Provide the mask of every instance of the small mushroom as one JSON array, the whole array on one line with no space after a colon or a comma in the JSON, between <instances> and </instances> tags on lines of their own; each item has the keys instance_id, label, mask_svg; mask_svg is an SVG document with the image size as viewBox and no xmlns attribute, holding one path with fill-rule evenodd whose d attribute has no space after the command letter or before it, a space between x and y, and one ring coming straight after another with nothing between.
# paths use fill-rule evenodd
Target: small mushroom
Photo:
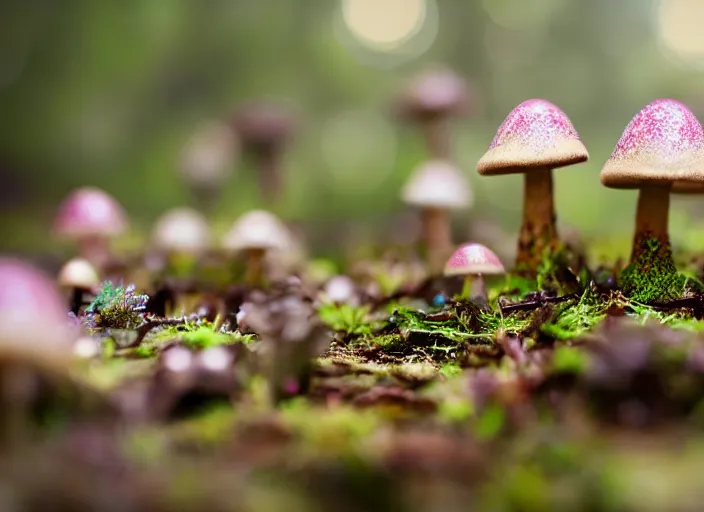
<instances>
[{"instance_id":1,"label":"small mushroom","mask_svg":"<svg viewBox=\"0 0 704 512\"><path fill-rule=\"evenodd\" d=\"M241 141L244 151L253 159L258 171L260 192L266 203L271 204L278 200L282 190L281 164L284 148L293 135L295 122L293 114L282 104L263 101L253 101L247 103L240 108L233 121L233 126Z\"/></svg>"},{"instance_id":2,"label":"small mushroom","mask_svg":"<svg viewBox=\"0 0 704 512\"><path fill-rule=\"evenodd\" d=\"M61 295L51 279L38 269L23 261L9 257L0 257L0 356L26 358L34 362L62 366L68 363L72 357L72 343L77 336L71 324Z\"/></svg>"},{"instance_id":3,"label":"small mushroom","mask_svg":"<svg viewBox=\"0 0 704 512\"><path fill-rule=\"evenodd\" d=\"M119 235L126 231L128 224L126 214L121 205L110 195L96 187L83 187L72 192L60 205L54 221L53 230L55 235L60 238L74 241L80 246L80 255L98 268L102 268L112 259L109 244L111 238Z\"/></svg>"},{"instance_id":4,"label":"small mushroom","mask_svg":"<svg viewBox=\"0 0 704 512\"><path fill-rule=\"evenodd\" d=\"M401 116L419 124L424 132L429 153L435 158L447 158L451 157L450 140L446 124L447 120L454 115L464 113L468 104L468 94L467 87L463 79L449 69L438 69L423 73L416 77L402 94L399 107Z\"/></svg>"},{"instance_id":5,"label":"small mushroom","mask_svg":"<svg viewBox=\"0 0 704 512\"><path fill-rule=\"evenodd\" d=\"M343 275L337 275L330 278L325 284L320 294L320 300L322 303L345 304L349 304L356 307L360 302L360 295L356 284L349 276Z\"/></svg>"},{"instance_id":6,"label":"small mushroom","mask_svg":"<svg viewBox=\"0 0 704 512\"><path fill-rule=\"evenodd\" d=\"M465 289L468 293L470 299L482 305L486 305L487 293L483 275L501 275L505 274L504 266L494 252L479 243L470 243L461 246L454 252L447 262L444 271L445 277L460 276L465 276Z\"/></svg>"},{"instance_id":7,"label":"small mushroom","mask_svg":"<svg viewBox=\"0 0 704 512\"><path fill-rule=\"evenodd\" d=\"M235 252L243 250L246 254L246 282L253 287L262 287L264 280L264 268L267 251L285 247L289 240L289 235L285 226L275 215L263 210L253 210L241 216L232 226L223 239L223 247L227 250Z\"/></svg>"},{"instance_id":8,"label":"small mushroom","mask_svg":"<svg viewBox=\"0 0 704 512\"><path fill-rule=\"evenodd\" d=\"M419 167L408 180L402 192L402 198L406 203L420 208L420 212L422 224L422 234L426 247L428 264L432 273L440 273L447 258L452 251L452 244L450 210L468 208L473 203L473 195L468 181L458 168L451 161L441 160L430 160Z\"/></svg>"},{"instance_id":9,"label":"small mushroom","mask_svg":"<svg viewBox=\"0 0 704 512\"><path fill-rule=\"evenodd\" d=\"M661 258L662 263L674 268L668 233L668 221L670 194L672 188L689 188L704 187L704 167L699 164L704 145L704 130L690 110L680 102L670 99L660 99L649 104L636 114L625 129L612 154L601 171L601 183L610 188L639 190L635 232L630 262L636 264L644 258L650 259L654 256ZM657 247L657 255L653 254L653 241Z\"/></svg>"},{"instance_id":10,"label":"small mushroom","mask_svg":"<svg viewBox=\"0 0 704 512\"><path fill-rule=\"evenodd\" d=\"M169 254L196 256L207 250L211 242L211 235L207 220L202 214L192 208L180 207L168 211L161 216L155 224L152 233L152 240L157 249Z\"/></svg>"},{"instance_id":11,"label":"small mushroom","mask_svg":"<svg viewBox=\"0 0 704 512\"><path fill-rule=\"evenodd\" d=\"M87 259L80 258L75 258L68 261L60 270L57 280L59 286L68 292L70 296L69 303L70 311L77 315L84 302L84 298L85 294L90 293L100 284L100 278L96 270Z\"/></svg>"},{"instance_id":12,"label":"small mushroom","mask_svg":"<svg viewBox=\"0 0 704 512\"><path fill-rule=\"evenodd\" d=\"M588 153L567 115L552 103L542 99L531 99L520 104L510 113L499 128L485 155L478 161L478 171L481 175L524 174L525 183L522 225L520 234L516 261L518 269L528 275L534 275L546 254L554 252L558 245L558 238L553 198L553 188L552 169L588 161Z\"/></svg>"},{"instance_id":13,"label":"small mushroom","mask_svg":"<svg viewBox=\"0 0 704 512\"><path fill-rule=\"evenodd\" d=\"M212 121L203 124L197 128L195 133L187 142L182 150L180 163L181 177L192 193L200 210L209 213L222 192L223 185L232 175L235 161L239 151L239 143L235 133L227 123Z\"/></svg>"}]
</instances>

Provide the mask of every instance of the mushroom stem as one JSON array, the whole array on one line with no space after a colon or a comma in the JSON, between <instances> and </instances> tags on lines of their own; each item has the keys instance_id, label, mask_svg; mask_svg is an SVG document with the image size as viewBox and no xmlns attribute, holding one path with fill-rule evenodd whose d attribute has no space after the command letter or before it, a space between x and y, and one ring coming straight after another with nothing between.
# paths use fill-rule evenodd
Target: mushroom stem
<instances>
[{"instance_id":1,"label":"mushroom stem","mask_svg":"<svg viewBox=\"0 0 704 512\"><path fill-rule=\"evenodd\" d=\"M200 211L206 217L211 215L220 197L221 191L221 185L201 184L191 186L192 195L196 205L196 209Z\"/></svg>"},{"instance_id":2,"label":"mushroom stem","mask_svg":"<svg viewBox=\"0 0 704 512\"><path fill-rule=\"evenodd\" d=\"M487 299L487 291L485 281L483 275L479 274L469 278L471 279L470 294L470 300L478 303L485 306Z\"/></svg>"},{"instance_id":3,"label":"mushroom stem","mask_svg":"<svg viewBox=\"0 0 704 512\"><path fill-rule=\"evenodd\" d=\"M253 287L259 287L263 284L264 274L264 261L266 250L261 248L251 248L247 250L246 272L245 279L247 284Z\"/></svg>"},{"instance_id":4,"label":"mushroom stem","mask_svg":"<svg viewBox=\"0 0 704 512\"><path fill-rule=\"evenodd\" d=\"M87 260L98 269L102 269L111 259L111 253L109 245L109 241L107 237L96 235L91 235L83 238L78 242L80 255Z\"/></svg>"},{"instance_id":5,"label":"mushroom stem","mask_svg":"<svg viewBox=\"0 0 704 512\"><path fill-rule=\"evenodd\" d=\"M83 304L84 290L77 287L73 287L70 292L69 309L74 315L78 315L79 311Z\"/></svg>"},{"instance_id":6,"label":"mushroom stem","mask_svg":"<svg viewBox=\"0 0 704 512\"><path fill-rule=\"evenodd\" d=\"M269 204L274 204L279 198L282 188L280 164L280 156L278 151L267 151L257 156L258 166L258 177L260 192L263 200Z\"/></svg>"},{"instance_id":7,"label":"mushroom stem","mask_svg":"<svg viewBox=\"0 0 704 512\"><path fill-rule=\"evenodd\" d=\"M557 236L556 223L553 199L553 189L552 172L550 168L528 170L525 174L523 216L521 231L519 237L517 260L517 265L522 271L531 275L535 274L542 261L546 249L553 249L557 243Z\"/></svg>"},{"instance_id":8,"label":"mushroom stem","mask_svg":"<svg viewBox=\"0 0 704 512\"><path fill-rule=\"evenodd\" d=\"M441 273L446 260L452 252L452 242L449 211L441 208L426 207L421 210L422 230L423 237L426 247L426 256L431 274L435 275Z\"/></svg>"},{"instance_id":9,"label":"mushroom stem","mask_svg":"<svg viewBox=\"0 0 704 512\"><path fill-rule=\"evenodd\" d=\"M451 148L450 139L445 119L441 117L426 119L422 124L427 146L429 152L433 158L445 159L450 157Z\"/></svg>"},{"instance_id":10,"label":"mushroom stem","mask_svg":"<svg viewBox=\"0 0 704 512\"><path fill-rule=\"evenodd\" d=\"M668 222L670 195L670 187L640 187L637 205L635 234L630 262L637 261L647 246L644 242L650 239L655 239L659 242L661 247L669 247Z\"/></svg>"}]
</instances>

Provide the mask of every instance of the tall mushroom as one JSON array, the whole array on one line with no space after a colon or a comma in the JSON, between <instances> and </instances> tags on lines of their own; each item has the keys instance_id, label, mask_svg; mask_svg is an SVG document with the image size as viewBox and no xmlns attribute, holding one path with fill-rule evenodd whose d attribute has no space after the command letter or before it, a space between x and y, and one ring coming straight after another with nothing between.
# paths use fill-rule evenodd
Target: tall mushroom
<instances>
[{"instance_id":1,"label":"tall mushroom","mask_svg":"<svg viewBox=\"0 0 704 512\"><path fill-rule=\"evenodd\" d=\"M610 188L639 190L636 217L636 224L630 262L621 275L623 290L634 299L647 302L671 299L680 296L683 291L683 280L676 271L669 241L668 222L670 194L673 184L686 189L704 185L704 166L699 165L704 146L704 130L690 110L680 102L670 99L660 99L649 104L636 114L625 129L612 154L601 171L601 183Z\"/></svg>"},{"instance_id":2,"label":"tall mushroom","mask_svg":"<svg viewBox=\"0 0 704 512\"><path fill-rule=\"evenodd\" d=\"M535 275L545 255L554 252L558 245L553 195L552 169L588 161L588 153L567 115L555 105L543 99L532 99L522 103L512 110L499 128L487 151L478 163L478 171L481 175L524 174L524 198L522 224L519 239L516 265L518 270L528 275Z\"/></svg>"},{"instance_id":3,"label":"tall mushroom","mask_svg":"<svg viewBox=\"0 0 704 512\"><path fill-rule=\"evenodd\" d=\"M264 282L264 268L267 251L285 247L289 240L289 235L285 226L275 215L263 210L253 210L241 216L234 223L223 239L223 247L227 250L235 252L244 251L246 255L246 280L249 285L255 287L261 287Z\"/></svg>"},{"instance_id":4,"label":"tall mushroom","mask_svg":"<svg viewBox=\"0 0 704 512\"><path fill-rule=\"evenodd\" d=\"M468 104L468 93L466 84L463 79L447 68L424 72L413 79L405 91L401 94L399 109L402 117L418 124L423 131L430 156L434 158L447 158L451 156L450 140L446 124L448 119L455 115L466 112Z\"/></svg>"},{"instance_id":5,"label":"tall mushroom","mask_svg":"<svg viewBox=\"0 0 704 512\"><path fill-rule=\"evenodd\" d=\"M294 118L292 113L283 105L261 101L253 101L242 106L235 116L233 122L233 126L241 141L244 152L252 158L258 170L259 185L261 194L267 204L272 204L279 199L283 186L283 178L281 174L281 163L284 149L294 132Z\"/></svg>"},{"instance_id":6,"label":"tall mushroom","mask_svg":"<svg viewBox=\"0 0 704 512\"><path fill-rule=\"evenodd\" d=\"M57 237L74 241L80 246L80 255L98 268L102 268L109 262L111 255L109 244L110 239L123 233L128 227L127 217L123 208L111 195L95 187L85 187L74 190L60 205L54 221L53 230Z\"/></svg>"},{"instance_id":7,"label":"tall mushroom","mask_svg":"<svg viewBox=\"0 0 704 512\"><path fill-rule=\"evenodd\" d=\"M422 236L425 244L426 256L431 273L436 274L441 273L446 260L453 250L450 210L466 208L472 205L473 197L469 182L462 173L452 162L445 160L430 160L418 167L409 178L402 192L402 198L407 204L419 207L422 223Z\"/></svg>"}]
</instances>

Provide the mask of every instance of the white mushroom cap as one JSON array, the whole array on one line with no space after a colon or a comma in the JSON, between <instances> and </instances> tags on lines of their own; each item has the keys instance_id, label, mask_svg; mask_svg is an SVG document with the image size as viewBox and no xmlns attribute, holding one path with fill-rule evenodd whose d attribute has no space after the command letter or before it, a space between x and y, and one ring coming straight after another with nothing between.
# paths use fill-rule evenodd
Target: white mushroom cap
<instances>
[{"instance_id":1,"label":"white mushroom cap","mask_svg":"<svg viewBox=\"0 0 704 512\"><path fill-rule=\"evenodd\" d=\"M57 280L60 287L71 288L91 289L100 283L100 278L94 266L87 260L83 258L74 258L65 263L60 271Z\"/></svg>"},{"instance_id":2,"label":"white mushroom cap","mask_svg":"<svg viewBox=\"0 0 704 512\"><path fill-rule=\"evenodd\" d=\"M253 210L243 215L237 219L223 239L223 245L225 249L236 251L248 249L280 249L286 247L290 240L290 236L286 227L275 215L263 210Z\"/></svg>"},{"instance_id":3,"label":"white mushroom cap","mask_svg":"<svg viewBox=\"0 0 704 512\"><path fill-rule=\"evenodd\" d=\"M211 121L204 123L198 127L195 133L186 143L181 154L181 169L182 177L189 183L195 185L203 184L208 185L213 185L225 182L232 172L234 161L239 148L236 136L231 128L225 123Z\"/></svg>"},{"instance_id":4,"label":"white mushroom cap","mask_svg":"<svg viewBox=\"0 0 704 512\"><path fill-rule=\"evenodd\" d=\"M152 238L155 245L159 248L167 251L200 252L209 246L211 239L208 223L204 216L194 209L184 207L173 209L162 215L157 221L153 229Z\"/></svg>"},{"instance_id":5,"label":"white mushroom cap","mask_svg":"<svg viewBox=\"0 0 704 512\"><path fill-rule=\"evenodd\" d=\"M416 169L408 180L402 192L402 197L405 202L416 206L455 209L468 208L473 202L473 195L468 180L456 165L449 161L443 160L429 160Z\"/></svg>"}]
</instances>

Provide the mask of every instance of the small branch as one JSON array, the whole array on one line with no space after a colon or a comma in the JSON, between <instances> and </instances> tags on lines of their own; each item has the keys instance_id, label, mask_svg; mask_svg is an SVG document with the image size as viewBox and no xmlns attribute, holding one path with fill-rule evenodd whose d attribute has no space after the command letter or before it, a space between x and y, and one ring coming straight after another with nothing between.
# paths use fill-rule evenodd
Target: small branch
<instances>
[{"instance_id":1,"label":"small branch","mask_svg":"<svg viewBox=\"0 0 704 512\"><path fill-rule=\"evenodd\" d=\"M527 301L515 304L511 304L504 306L498 305L502 313L509 313L517 311L528 311L539 308L543 305L564 302L569 300L578 299L578 296L574 294L565 295L556 297L543 298L535 300Z\"/></svg>"},{"instance_id":2,"label":"small branch","mask_svg":"<svg viewBox=\"0 0 704 512\"><path fill-rule=\"evenodd\" d=\"M134 348L139 346L149 332L156 327L169 326L185 325L188 320L187 316L182 318L166 319L167 318L151 320L140 326L137 330L137 335L134 341L122 348Z\"/></svg>"}]
</instances>

